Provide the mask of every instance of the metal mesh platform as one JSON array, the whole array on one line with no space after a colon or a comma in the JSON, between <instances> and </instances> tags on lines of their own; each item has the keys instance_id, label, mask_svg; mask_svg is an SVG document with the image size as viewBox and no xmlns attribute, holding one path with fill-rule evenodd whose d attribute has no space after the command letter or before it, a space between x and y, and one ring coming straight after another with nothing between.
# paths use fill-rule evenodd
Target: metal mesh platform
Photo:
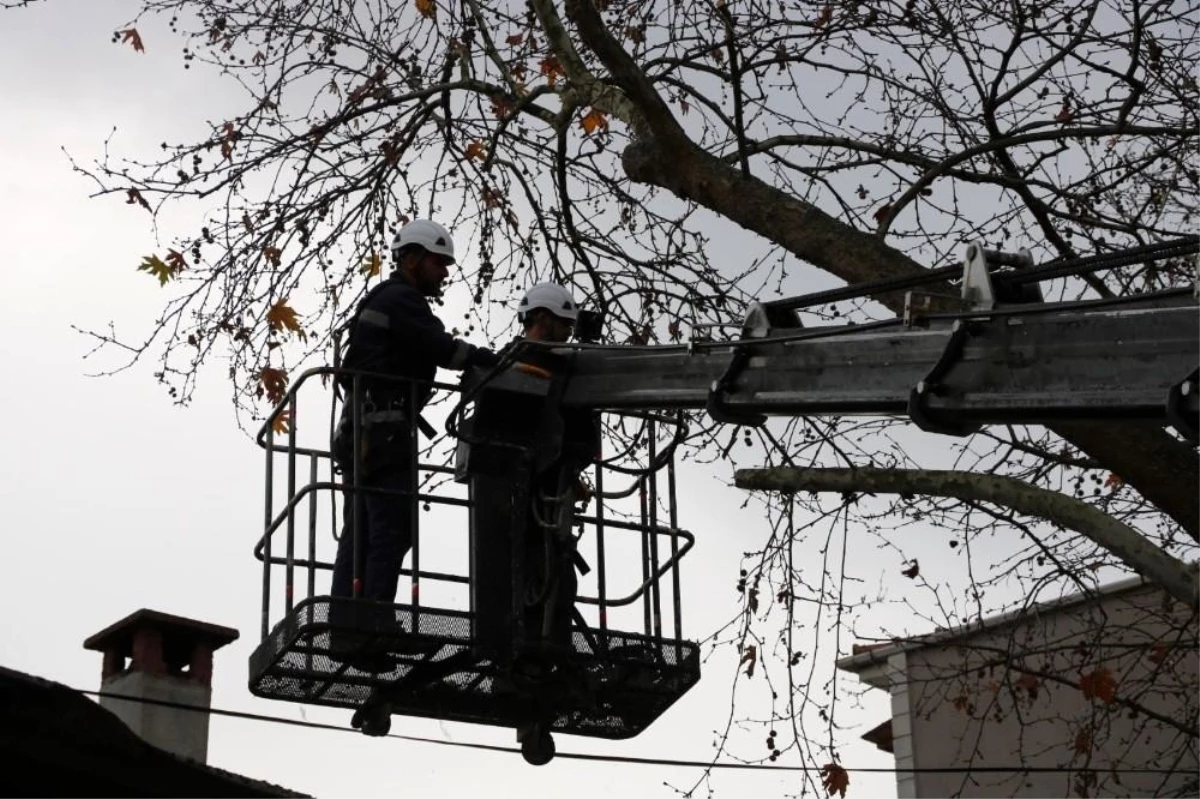
<instances>
[{"instance_id":1,"label":"metal mesh platform","mask_svg":"<svg viewBox=\"0 0 1200 799\"><path fill-rule=\"evenodd\" d=\"M280 700L356 708L385 694L394 713L514 727L539 718L553 718L552 731L613 739L633 737L646 728L699 679L698 646L694 643L597 629L573 632L574 651L554 658L554 667L533 673L540 663L534 659L515 669L501 668L494 654L477 651L472 645L470 616L467 612L316 597L303 601L273 629L250 657L250 689L256 696ZM331 656L331 645L335 654L356 663L352 649L389 653L388 669L374 674Z\"/></svg>"}]
</instances>

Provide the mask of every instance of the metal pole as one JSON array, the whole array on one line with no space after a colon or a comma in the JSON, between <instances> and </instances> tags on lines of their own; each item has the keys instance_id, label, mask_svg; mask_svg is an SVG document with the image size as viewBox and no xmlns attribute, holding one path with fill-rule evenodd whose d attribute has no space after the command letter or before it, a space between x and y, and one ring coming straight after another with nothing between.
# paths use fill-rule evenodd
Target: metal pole
<instances>
[{"instance_id":1,"label":"metal pole","mask_svg":"<svg viewBox=\"0 0 1200 799\"><path fill-rule=\"evenodd\" d=\"M596 538L598 598L598 617L602 648L607 651L607 629L608 631L605 553L604 539L605 521L604 514L603 447L602 442L596 456L595 483L596 513Z\"/></svg>"},{"instance_id":2,"label":"metal pole","mask_svg":"<svg viewBox=\"0 0 1200 799\"><path fill-rule=\"evenodd\" d=\"M531 637L526 624L525 605L530 570L527 561L528 550L527 543L533 488L530 484L533 478L530 460L522 450L513 477L513 512L508 524L510 543L510 628L512 632L508 645L506 658L513 658Z\"/></svg>"},{"instance_id":3,"label":"metal pole","mask_svg":"<svg viewBox=\"0 0 1200 799\"><path fill-rule=\"evenodd\" d=\"M678 514L676 492L676 477L674 455L673 451L667 465L668 485L669 520L671 531L671 554L674 564L672 571L673 614L674 626L674 634L676 654L676 665L679 665L682 657L681 647L682 637L681 606L680 573L678 559ZM682 425L682 419L678 418L678 424Z\"/></svg>"},{"instance_id":4,"label":"metal pole","mask_svg":"<svg viewBox=\"0 0 1200 799\"><path fill-rule=\"evenodd\" d=\"M311 600L315 593L316 555L317 513L316 490L312 488L317 482L318 476L318 459L316 453L310 453L309 458L309 487L308 540L308 546L306 572L306 598ZM305 669L311 672L313 668L313 651L310 646L305 653Z\"/></svg>"},{"instance_id":5,"label":"metal pole","mask_svg":"<svg viewBox=\"0 0 1200 799\"><path fill-rule=\"evenodd\" d=\"M317 518L317 494L314 489L309 495L308 561L307 574L307 597L312 598L315 594ZM318 456L314 453L309 456L310 463L309 476L309 486L315 485L318 479ZM335 494L331 493L331 500Z\"/></svg>"},{"instance_id":6,"label":"metal pole","mask_svg":"<svg viewBox=\"0 0 1200 799\"><path fill-rule=\"evenodd\" d=\"M294 604L294 556L295 534L295 510L288 510L286 529L285 574L285 614L290 614ZM289 506L296 493L296 425L297 397L293 391L288 402L288 427L287 492Z\"/></svg>"},{"instance_id":7,"label":"metal pole","mask_svg":"<svg viewBox=\"0 0 1200 799\"><path fill-rule=\"evenodd\" d=\"M265 467L265 514L263 549L263 566L261 620L261 638L266 640L269 630L270 582L271 552L271 529L273 518L272 502L273 498L273 474L274 434L273 427L268 426L267 435L267 445L265 449L266 462Z\"/></svg>"},{"instance_id":8,"label":"metal pole","mask_svg":"<svg viewBox=\"0 0 1200 799\"><path fill-rule=\"evenodd\" d=\"M362 452L363 436L361 415L363 399L362 375L354 374L352 378L351 406L352 448L350 483L347 487L348 498L351 503L351 509L352 563L352 598L357 599L361 597L363 586L362 561L364 551L362 529L363 504L359 486L362 474Z\"/></svg>"},{"instance_id":9,"label":"metal pole","mask_svg":"<svg viewBox=\"0 0 1200 799\"><path fill-rule=\"evenodd\" d=\"M649 569L648 518L646 484L647 478L645 474L639 477L639 527L641 534L641 548L642 582L647 588L642 597L644 623L643 630L646 635L650 635L652 630L650 596L651 588L648 582L651 573Z\"/></svg>"},{"instance_id":10,"label":"metal pole","mask_svg":"<svg viewBox=\"0 0 1200 799\"><path fill-rule=\"evenodd\" d=\"M409 460L408 488L410 500L410 529L412 541L411 595L412 615L412 630L414 634L420 632L419 610L420 606L419 592L420 574L420 511L418 494L419 476L419 461L418 424L419 414L417 385L413 380L407 381L409 399L407 409Z\"/></svg>"},{"instance_id":11,"label":"metal pole","mask_svg":"<svg viewBox=\"0 0 1200 799\"><path fill-rule=\"evenodd\" d=\"M657 422L652 420L649 424L649 434L648 453L650 469L649 480L649 524L648 533L650 548L650 573L657 576L659 565L657 511L657 471L655 467L657 451ZM652 605L653 629L657 644L661 644L662 630L660 580L656 578L650 587L650 597Z\"/></svg>"}]
</instances>

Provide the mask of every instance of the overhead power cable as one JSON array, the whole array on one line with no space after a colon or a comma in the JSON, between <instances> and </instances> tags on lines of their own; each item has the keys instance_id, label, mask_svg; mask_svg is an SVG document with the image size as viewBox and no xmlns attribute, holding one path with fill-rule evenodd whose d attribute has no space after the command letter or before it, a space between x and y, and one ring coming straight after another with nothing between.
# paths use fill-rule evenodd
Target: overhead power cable
<instances>
[{"instance_id":1,"label":"overhead power cable","mask_svg":"<svg viewBox=\"0 0 1200 799\"><path fill-rule=\"evenodd\" d=\"M826 770L821 766L783 765L719 762L676 759L559 752L554 758L585 761L692 768L820 773ZM248 712L200 706L177 702L102 691L71 689L90 696L136 702L233 718L362 735L357 729L337 725ZM928 768L842 767L846 772L907 774L924 773L1065 773L1084 770L1054 767L997 766ZM492 744L452 741L389 732L386 738L411 742L516 754L521 752L520 748ZM1104 772L1169 775L1183 773L1177 769L1130 768L1097 769Z\"/></svg>"}]
</instances>

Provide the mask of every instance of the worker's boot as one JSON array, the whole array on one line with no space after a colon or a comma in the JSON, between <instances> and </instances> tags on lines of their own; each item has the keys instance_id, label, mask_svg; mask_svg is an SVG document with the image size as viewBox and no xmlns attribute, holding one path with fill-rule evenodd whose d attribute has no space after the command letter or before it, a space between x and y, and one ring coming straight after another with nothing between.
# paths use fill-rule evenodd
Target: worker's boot
<instances>
[{"instance_id":1,"label":"worker's boot","mask_svg":"<svg viewBox=\"0 0 1200 799\"><path fill-rule=\"evenodd\" d=\"M396 618L394 607L389 603L341 600L330 615L329 651L332 658L362 671L377 673L393 670L400 662L399 656L422 654L438 646L423 641L406 630L404 623Z\"/></svg>"},{"instance_id":2,"label":"worker's boot","mask_svg":"<svg viewBox=\"0 0 1200 799\"><path fill-rule=\"evenodd\" d=\"M338 598L331 601L329 615L328 652L332 659L363 672L376 673L394 670L398 663L397 659L387 654L385 642L388 636L388 621L395 622L391 606L366 600L354 600Z\"/></svg>"},{"instance_id":3,"label":"worker's boot","mask_svg":"<svg viewBox=\"0 0 1200 799\"><path fill-rule=\"evenodd\" d=\"M329 632L329 656L333 659L357 670L369 673L391 672L399 663L398 659L387 653L380 643L378 637L352 630L342 630L334 629Z\"/></svg>"}]
</instances>

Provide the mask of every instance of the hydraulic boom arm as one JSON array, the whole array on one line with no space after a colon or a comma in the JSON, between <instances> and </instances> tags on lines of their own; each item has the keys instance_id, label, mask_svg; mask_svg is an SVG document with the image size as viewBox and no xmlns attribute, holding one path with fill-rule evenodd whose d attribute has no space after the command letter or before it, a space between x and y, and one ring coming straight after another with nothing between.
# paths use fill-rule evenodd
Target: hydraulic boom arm
<instances>
[{"instance_id":1,"label":"hydraulic boom arm","mask_svg":"<svg viewBox=\"0 0 1200 799\"><path fill-rule=\"evenodd\" d=\"M562 398L564 405L613 409L658 408L706 408L717 420L756 425L766 415L836 414L909 415L923 430L962 435L990 423L1050 423L1061 420L1141 419L1173 425L1194 441L1197 422L1197 368L1200 358L1197 304L1193 290L1186 289L1129 299L1003 306L973 301L965 313L932 315L914 325L899 319L865 325L810 328L761 328L740 341L656 347L585 348L576 352L573 374ZM964 285L964 296L978 288Z\"/></svg>"}]
</instances>

